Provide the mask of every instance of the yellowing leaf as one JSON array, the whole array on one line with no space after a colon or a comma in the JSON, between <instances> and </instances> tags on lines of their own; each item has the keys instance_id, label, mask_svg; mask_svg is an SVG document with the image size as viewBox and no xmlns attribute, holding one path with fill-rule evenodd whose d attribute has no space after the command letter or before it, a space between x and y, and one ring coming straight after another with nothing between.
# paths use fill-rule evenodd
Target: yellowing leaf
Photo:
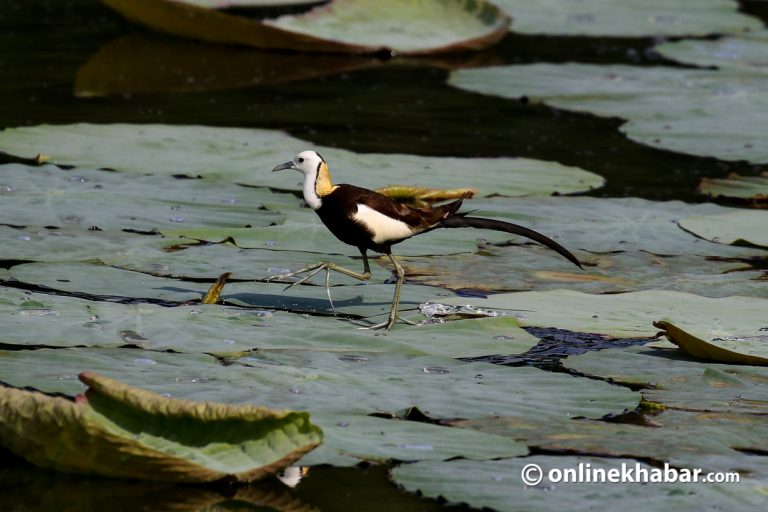
<instances>
[{"instance_id":1,"label":"yellowing leaf","mask_svg":"<svg viewBox=\"0 0 768 512\"><path fill-rule=\"evenodd\" d=\"M180 482L207 482L229 477L242 482L253 481L275 473L293 462L322 442L322 430L311 423L307 413L271 409L248 405L235 406L209 402L197 402L168 398L92 373L82 373L79 379L90 387L84 395L78 395L75 399L8 387L0 388L0 444L36 465L65 472L114 477Z\"/></svg>"},{"instance_id":2,"label":"yellowing leaf","mask_svg":"<svg viewBox=\"0 0 768 512\"><path fill-rule=\"evenodd\" d=\"M666 337L683 351L697 358L728 363L740 363L754 365L768 365L768 334L753 336L731 336L727 335L713 336L707 341L700 335L695 335L678 327L671 322L662 320L653 324L663 330Z\"/></svg>"}]
</instances>

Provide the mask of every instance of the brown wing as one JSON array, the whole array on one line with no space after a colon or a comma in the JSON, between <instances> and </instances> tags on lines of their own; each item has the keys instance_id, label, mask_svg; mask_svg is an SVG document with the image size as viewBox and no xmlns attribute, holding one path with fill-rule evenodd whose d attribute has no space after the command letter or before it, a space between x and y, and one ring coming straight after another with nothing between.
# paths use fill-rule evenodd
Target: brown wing
<instances>
[{"instance_id":1,"label":"brown wing","mask_svg":"<svg viewBox=\"0 0 768 512\"><path fill-rule=\"evenodd\" d=\"M355 212L357 204L363 203L387 216L401 221L414 228L417 232L434 227L439 221L446 218L456 212L461 207L462 199L447 204L429 208L417 208L407 205L374 191L352 185L342 184L331 194L340 198L346 198L349 202L345 207L350 214Z\"/></svg>"}]
</instances>

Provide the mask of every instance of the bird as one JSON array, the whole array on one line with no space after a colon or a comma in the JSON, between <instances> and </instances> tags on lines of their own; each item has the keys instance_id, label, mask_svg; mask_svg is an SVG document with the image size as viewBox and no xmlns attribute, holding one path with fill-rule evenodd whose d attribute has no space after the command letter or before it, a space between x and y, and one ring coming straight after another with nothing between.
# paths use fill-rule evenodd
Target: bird
<instances>
[{"instance_id":1,"label":"bird","mask_svg":"<svg viewBox=\"0 0 768 512\"><path fill-rule=\"evenodd\" d=\"M307 205L312 208L329 231L343 243L356 247L362 256L364 272L357 272L330 262L319 262L296 271L282 274L272 278L287 278L307 274L301 279L290 284L288 288L302 284L322 270L326 270L326 288L332 306L329 286L330 272L334 271L362 281L368 281L372 276L368 258L368 250L386 255L394 266L396 277L395 289L389 315L386 321L366 328L389 331L398 320L410 324L415 324L399 316L399 306L401 289L405 279L405 271L392 253L392 246L417 235L426 233L439 228L462 228L467 227L500 231L522 236L547 246L583 270L582 265L574 255L558 243L544 235L526 227L499 220L470 216L468 212L462 213L458 212L466 196L449 203L431 207L419 208L408 205L372 190L349 184L333 184L327 163L320 154L313 150L306 150L295 155L293 159L273 167L272 172L292 169L303 173L303 196Z\"/></svg>"}]
</instances>

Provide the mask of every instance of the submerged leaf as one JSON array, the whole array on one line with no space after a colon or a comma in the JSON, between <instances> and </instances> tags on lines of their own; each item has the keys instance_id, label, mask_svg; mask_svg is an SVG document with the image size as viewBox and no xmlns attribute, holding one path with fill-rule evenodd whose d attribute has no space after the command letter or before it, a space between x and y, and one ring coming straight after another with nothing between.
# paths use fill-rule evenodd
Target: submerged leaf
<instances>
[{"instance_id":1,"label":"submerged leaf","mask_svg":"<svg viewBox=\"0 0 768 512\"><path fill-rule=\"evenodd\" d=\"M310 422L308 414L246 405L234 406L208 402L196 402L167 398L91 373L82 373L79 379L90 387L84 394L72 399L8 387L0 388L0 444L37 465L67 472L116 477L179 482L208 482L228 477L244 482L256 480L272 474L289 465L321 442L323 432Z\"/></svg>"},{"instance_id":2,"label":"submerged leaf","mask_svg":"<svg viewBox=\"0 0 768 512\"><path fill-rule=\"evenodd\" d=\"M484 0L393 0L386 2L375 0L336 0L303 14L283 16L274 20L258 21L193 5L166 0L101 0L107 5L132 21L178 36L218 43L234 44L263 48L271 48L318 52L353 53L372 53L387 51L410 54L427 54L461 50L486 48L505 36L510 18L493 4Z\"/></svg>"}]
</instances>

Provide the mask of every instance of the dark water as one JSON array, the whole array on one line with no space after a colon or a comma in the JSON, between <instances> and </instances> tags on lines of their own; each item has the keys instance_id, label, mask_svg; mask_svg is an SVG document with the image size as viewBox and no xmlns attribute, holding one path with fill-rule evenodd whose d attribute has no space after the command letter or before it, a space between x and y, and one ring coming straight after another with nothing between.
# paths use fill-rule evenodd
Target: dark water
<instances>
[{"instance_id":1,"label":"dark water","mask_svg":"<svg viewBox=\"0 0 768 512\"><path fill-rule=\"evenodd\" d=\"M363 152L398 152L423 155L484 156L517 156L557 161L587 169L607 177L608 186L591 194L601 196L637 196L652 199L706 200L694 191L701 177L724 177L732 172L755 176L762 169L745 163L729 163L649 148L628 140L617 130L621 121L571 113L525 102L488 97L451 88L444 83L450 68L471 64L549 62L623 63L637 65L669 64L653 51L654 39L554 38L510 35L496 47L478 55L453 56L442 60L397 63L374 58L323 57L212 46L176 40L147 32L122 20L95 0L0 0L0 128L22 125L75 123L158 123L277 128L314 143ZM7 453L0 452L0 511L197 510L203 503L210 510L251 510L284 508L288 503L325 510L387 510L416 511L444 509L439 503L400 492L386 480L386 468L349 469L317 468L292 492L274 482L253 487L250 500L241 498L231 489L198 490L176 486L79 478L36 470ZM604 339L589 339L551 331L535 333L544 341L524 356L500 356L492 361L504 364L530 364L554 367L561 356L606 347ZM107 97L76 97L78 72L100 54L112 63L127 62L126 67L114 66L116 84L122 75L133 77L132 88L144 87L146 94L122 91ZM768 21L768 2L742 1L744 10ZM155 77L170 69L161 84ZM130 48L130 59L121 48ZM645 340L623 340L628 344Z\"/></svg>"}]
</instances>

